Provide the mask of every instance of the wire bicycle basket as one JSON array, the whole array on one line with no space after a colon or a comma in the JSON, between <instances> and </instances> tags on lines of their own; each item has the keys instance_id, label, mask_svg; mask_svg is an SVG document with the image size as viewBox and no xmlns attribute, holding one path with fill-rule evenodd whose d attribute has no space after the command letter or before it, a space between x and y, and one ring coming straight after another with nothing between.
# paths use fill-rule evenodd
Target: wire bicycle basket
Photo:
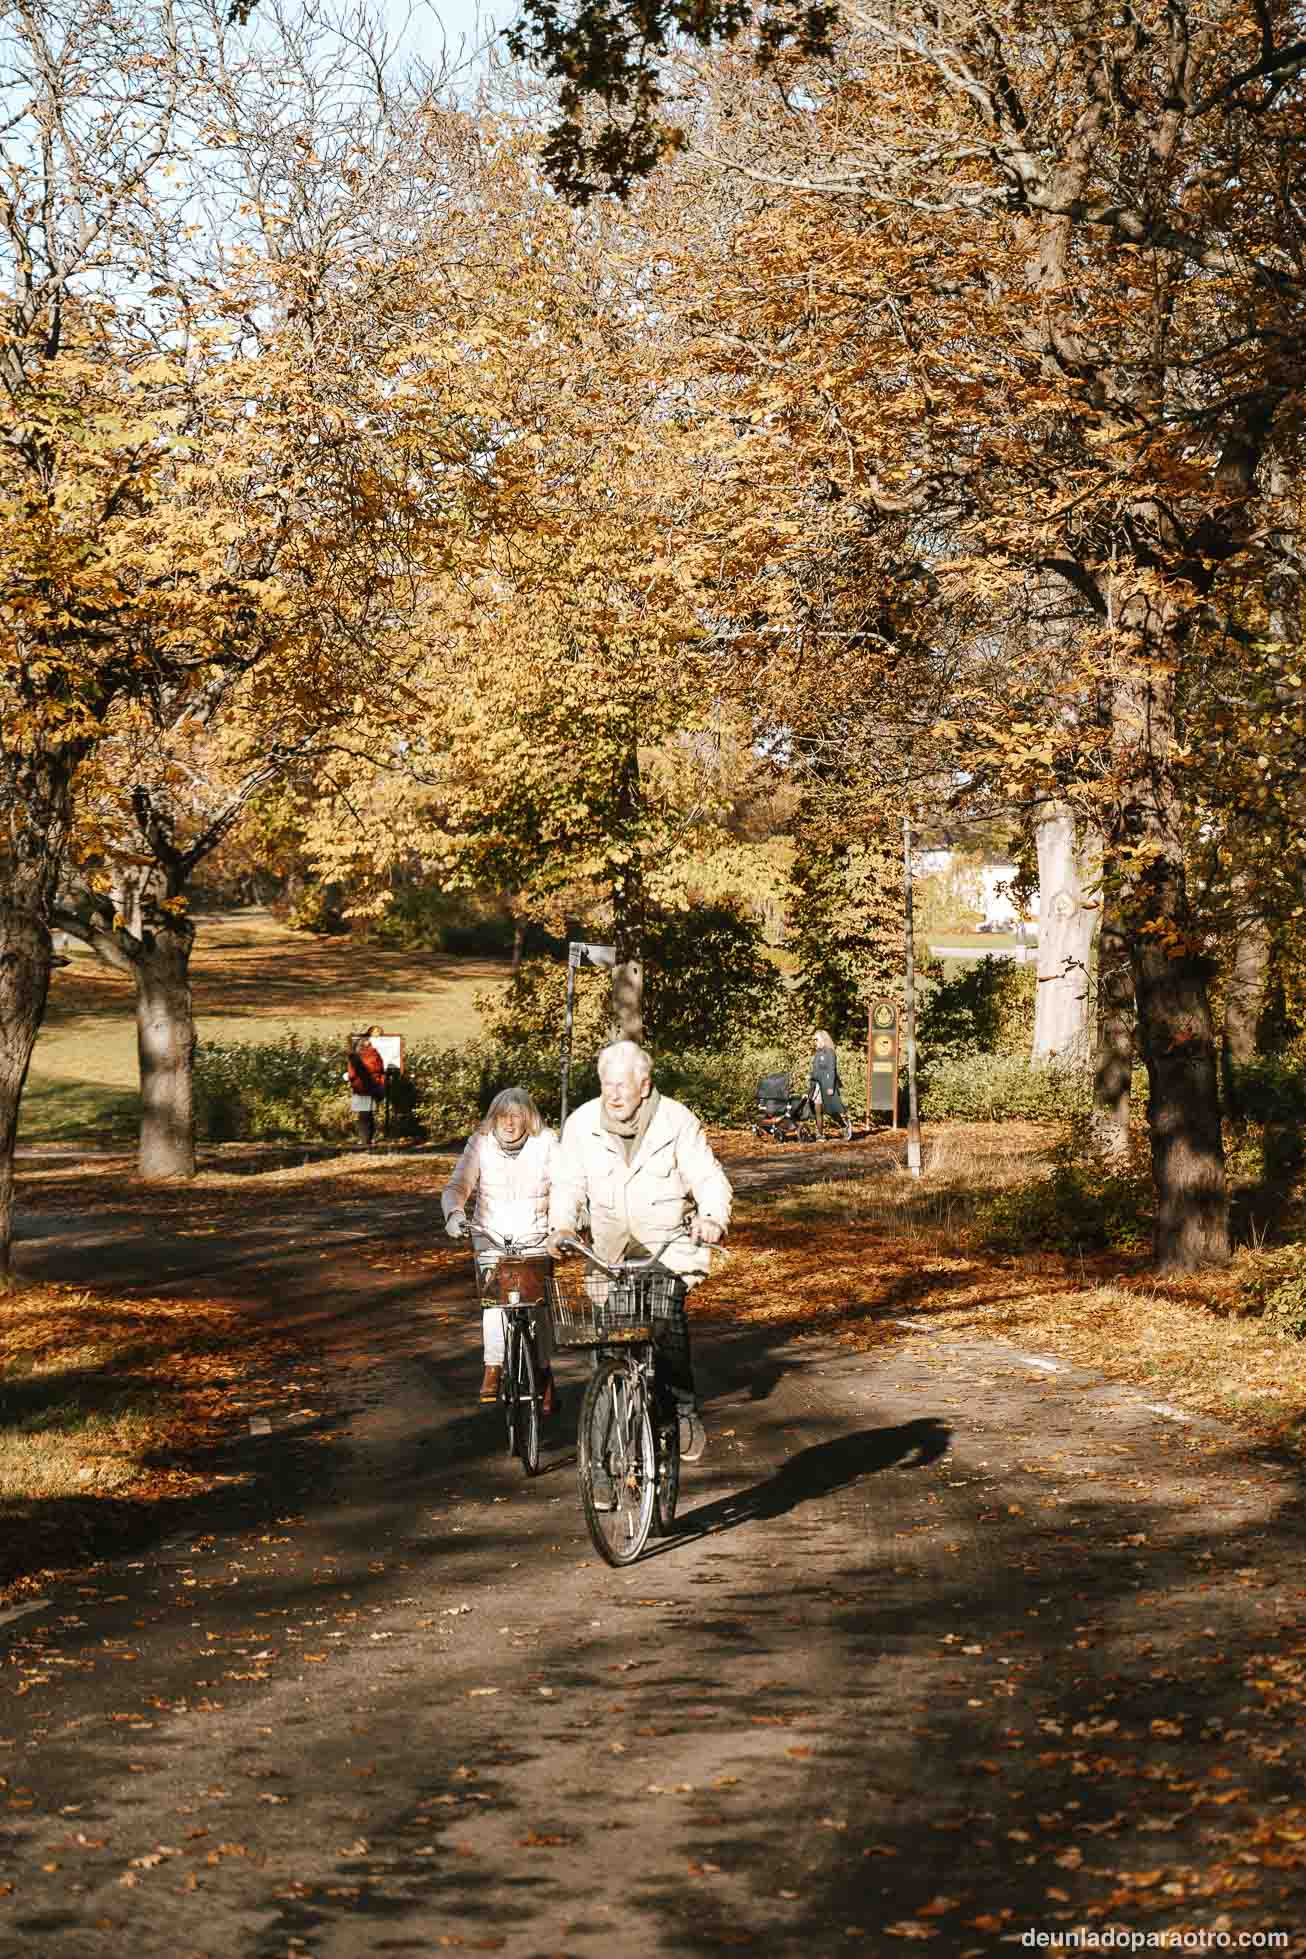
<instances>
[{"instance_id":1,"label":"wire bicycle basket","mask_svg":"<svg viewBox=\"0 0 1306 1959\"><path fill-rule=\"evenodd\" d=\"M555 1345L576 1346L641 1342L652 1338L654 1322L674 1317L686 1292L682 1278L667 1268L658 1266L634 1272L620 1271L615 1278L577 1260L555 1265L552 1278L551 1304Z\"/></svg>"}]
</instances>

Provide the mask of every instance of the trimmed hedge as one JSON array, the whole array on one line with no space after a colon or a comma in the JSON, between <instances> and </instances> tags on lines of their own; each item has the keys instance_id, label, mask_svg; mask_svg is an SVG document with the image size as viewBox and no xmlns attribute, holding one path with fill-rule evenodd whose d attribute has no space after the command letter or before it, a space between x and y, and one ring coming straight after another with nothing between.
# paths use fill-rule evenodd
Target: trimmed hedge
<instances>
[{"instance_id":1,"label":"trimmed hedge","mask_svg":"<svg viewBox=\"0 0 1306 1959\"><path fill-rule=\"evenodd\" d=\"M342 1140L351 1130L343 1032L340 1040L286 1038L263 1043L201 1043L196 1060L197 1131L202 1141L249 1139ZM446 1142L469 1134L499 1089L516 1084L530 1091L548 1120L556 1124L560 1102L560 1066L558 1052L486 1041L459 1048L410 1047L392 1116L392 1133ZM694 1050L657 1055L657 1085L669 1095L690 1105L705 1123L726 1124L748 1119L754 1110L756 1083L762 1075L787 1069L805 1082L805 1071L780 1049L739 1047L723 1054ZM599 1092L593 1054L573 1058L568 1097L573 1108Z\"/></svg>"},{"instance_id":2,"label":"trimmed hedge","mask_svg":"<svg viewBox=\"0 0 1306 1959\"><path fill-rule=\"evenodd\" d=\"M919 1097L922 1116L929 1120L946 1119L988 1121L1017 1118L1042 1120L1054 1119L1092 1107L1092 1076L1088 1071L1032 1065L1022 1057L974 1052L935 1061L930 1067Z\"/></svg>"},{"instance_id":3,"label":"trimmed hedge","mask_svg":"<svg viewBox=\"0 0 1306 1959\"><path fill-rule=\"evenodd\" d=\"M254 1139L340 1140L350 1127L343 1031L339 1040L287 1037L267 1043L202 1042L196 1058L197 1130L202 1141ZM488 1039L455 1049L413 1044L392 1108L392 1133L441 1141L470 1132L500 1088L517 1084L529 1090L550 1122L557 1122L560 1097L559 1055L555 1049ZM1093 1083L1087 1071L1033 1066L1018 1056L973 1053L937 1060L923 1080L919 1104L925 1120L1061 1119L1090 1109ZM750 1121L759 1077L786 1071L800 1090L807 1082L807 1057L774 1045L739 1046L720 1052L692 1048L656 1055L657 1084L665 1093L689 1105L706 1123L726 1125ZM599 1092L592 1051L573 1058L569 1097L572 1108ZM864 1105L860 1060L845 1053L845 1103L860 1118ZM1146 1106L1146 1081L1141 1072L1133 1082L1136 1107ZM900 1106L907 1107L904 1074Z\"/></svg>"}]
</instances>

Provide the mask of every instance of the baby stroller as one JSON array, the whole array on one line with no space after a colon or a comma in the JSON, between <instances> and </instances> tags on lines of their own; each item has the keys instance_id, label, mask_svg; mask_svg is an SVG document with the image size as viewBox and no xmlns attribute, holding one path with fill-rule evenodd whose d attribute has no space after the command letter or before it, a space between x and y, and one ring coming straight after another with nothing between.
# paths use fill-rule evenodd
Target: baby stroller
<instances>
[{"instance_id":1,"label":"baby stroller","mask_svg":"<svg viewBox=\"0 0 1306 1959\"><path fill-rule=\"evenodd\" d=\"M793 1093L788 1074L772 1074L758 1080L756 1095L756 1110L752 1126L753 1133L776 1141L813 1140L817 1137L817 1114L809 1095Z\"/></svg>"}]
</instances>

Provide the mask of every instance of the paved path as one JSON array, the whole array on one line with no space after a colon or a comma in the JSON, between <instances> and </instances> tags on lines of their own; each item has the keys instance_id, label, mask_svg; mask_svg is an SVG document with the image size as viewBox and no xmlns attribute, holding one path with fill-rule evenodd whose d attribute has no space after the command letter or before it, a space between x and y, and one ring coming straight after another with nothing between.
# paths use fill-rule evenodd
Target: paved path
<instances>
[{"instance_id":1,"label":"paved path","mask_svg":"<svg viewBox=\"0 0 1306 1959\"><path fill-rule=\"evenodd\" d=\"M243 1443L232 1462L254 1476L232 1503L112 1568L97 1567L0 1629L4 1822L0 1949L39 1959L339 1959L494 1950L516 1959L698 1954L738 1947L781 1956L909 1949L980 1956L1072 1925L1286 1931L1303 1923L1301 1502L1298 1477L1206 1424L1183 1425L1131 1394L993 1343L937 1342L919 1326L888 1324L873 1351L717 1326L698 1341L714 1450L684 1481L681 1534L629 1572L611 1572L594 1555L580 1521L566 1422L533 1483L501 1454L496 1419L472 1401L480 1364L468 1318L351 1260L345 1221L335 1257L326 1268L296 1245L232 1247L231 1288L260 1288L321 1342L339 1405L307 1409L291 1386L272 1436ZM58 1227L26 1242L28 1264L65 1257ZM184 1285L187 1248L174 1241L151 1253Z\"/></svg>"}]
</instances>

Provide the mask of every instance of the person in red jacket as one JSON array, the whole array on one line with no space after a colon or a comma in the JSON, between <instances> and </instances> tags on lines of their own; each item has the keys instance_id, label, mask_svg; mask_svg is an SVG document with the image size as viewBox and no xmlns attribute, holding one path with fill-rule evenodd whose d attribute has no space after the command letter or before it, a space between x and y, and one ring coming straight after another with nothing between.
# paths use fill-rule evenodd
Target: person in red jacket
<instances>
[{"instance_id":1,"label":"person in red jacket","mask_svg":"<svg viewBox=\"0 0 1306 1959\"><path fill-rule=\"evenodd\" d=\"M380 1025L373 1025L362 1035L351 1037L347 1060L347 1078L350 1090L351 1109L357 1120L359 1140L364 1147L370 1148L374 1145L376 1105L385 1095L385 1065L371 1038L384 1032Z\"/></svg>"}]
</instances>

